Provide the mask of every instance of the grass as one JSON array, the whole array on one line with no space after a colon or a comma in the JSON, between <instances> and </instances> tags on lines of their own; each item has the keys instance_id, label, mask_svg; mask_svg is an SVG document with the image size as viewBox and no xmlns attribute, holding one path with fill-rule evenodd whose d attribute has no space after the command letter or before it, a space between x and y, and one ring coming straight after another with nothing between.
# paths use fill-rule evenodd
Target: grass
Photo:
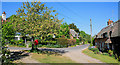
<instances>
[{"instance_id":1,"label":"grass","mask_svg":"<svg viewBox=\"0 0 120 65\"><path fill-rule=\"evenodd\" d=\"M94 54L94 52L88 49L84 49L86 50L83 50L83 53L93 58L95 58L103 62L108 63L119 63L119 61L113 57L111 57L107 55L98 54Z\"/></svg>"},{"instance_id":2,"label":"grass","mask_svg":"<svg viewBox=\"0 0 120 65\"><path fill-rule=\"evenodd\" d=\"M76 63L76 62L71 60L70 58L63 56L57 56L53 55L41 54L33 53L32 56L33 59L37 60L41 63Z\"/></svg>"}]
</instances>

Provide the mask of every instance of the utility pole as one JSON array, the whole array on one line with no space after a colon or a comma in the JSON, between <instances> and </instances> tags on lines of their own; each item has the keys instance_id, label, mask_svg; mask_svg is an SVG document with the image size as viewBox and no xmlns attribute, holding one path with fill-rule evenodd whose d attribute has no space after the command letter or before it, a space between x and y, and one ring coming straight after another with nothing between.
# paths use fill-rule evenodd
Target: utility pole
<instances>
[{"instance_id":1,"label":"utility pole","mask_svg":"<svg viewBox=\"0 0 120 65\"><path fill-rule=\"evenodd\" d=\"M92 43L92 22L90 18L90 23L91 35L91 45Z\"/></svg>"}]
</instances>

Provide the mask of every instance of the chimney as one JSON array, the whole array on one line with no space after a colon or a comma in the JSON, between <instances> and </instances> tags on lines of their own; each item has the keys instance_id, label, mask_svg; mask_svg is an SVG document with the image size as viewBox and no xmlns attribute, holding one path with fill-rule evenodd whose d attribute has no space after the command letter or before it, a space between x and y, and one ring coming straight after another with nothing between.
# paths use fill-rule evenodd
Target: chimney
<instances>
[{"instance_id":1,"label":"chimney","mask_svg":"<svg viewBox=\"0 0 120 65\"><path fill-rule=\"evenodd\" d=\"M113 21L109 19L109 22L108 20L107 25L111 25L113 22Z\"/></svg>"},{"instance_id":2,"label":"chimney","mask_svg":"<svg viewBox=\"0 0 120 65\"><path fill-rule=\"evenodd\" d=\"M2 19L6 21L6 13L4 11L2 14Z\"/></svg>"}]
</instances>

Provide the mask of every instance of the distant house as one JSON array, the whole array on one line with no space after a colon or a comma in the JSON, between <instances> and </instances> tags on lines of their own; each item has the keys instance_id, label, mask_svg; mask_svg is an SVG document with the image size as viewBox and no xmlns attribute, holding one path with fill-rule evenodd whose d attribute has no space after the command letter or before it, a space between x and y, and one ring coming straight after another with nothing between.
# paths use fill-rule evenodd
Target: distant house
<instances>
[{"instance_id":1,"label":"distant house","mask_svg":"<svg viewBox=\"0 0 120 65\"><path fill-rule=\"evenodd\" d=\"M70 29L70 35L73 35L69 38L73 39L73 37L77 37L75 38L79 39L79 35L78 34L74 29Z\"/></svg>"},{"instance_id":2,"label":"distant house","mask_svg":"<svg viewBox=\"0 0 120 65\"><path fill-rule=\"evenodd\" d=\"M114 22L109 19L108 23L107 21L107 26L100 31L96 36L94 40L94 41L93 45L97 46L99 49L100 50L102 51L107 50L113 50L115 54L116 52L120 57L120 53L117 52L120 51L120 20L119 20L115 22Z\"/></svg>"}]
</instances>

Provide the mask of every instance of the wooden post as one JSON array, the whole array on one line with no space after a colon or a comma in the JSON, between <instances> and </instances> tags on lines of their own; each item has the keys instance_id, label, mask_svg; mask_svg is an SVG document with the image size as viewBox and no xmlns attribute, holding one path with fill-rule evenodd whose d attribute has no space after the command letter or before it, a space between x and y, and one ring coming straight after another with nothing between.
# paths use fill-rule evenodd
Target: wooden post
<instances>
[{"instance_id":1,"label":"wooden post","mask_svg":"<svg viewBox=\"0 0 120 65\"><path fill-rule=\"evenodd\" d=\"M90 23L91 35L91 45L92 43L92 22L90 18Z\"/></svg>"}]
</instances>

